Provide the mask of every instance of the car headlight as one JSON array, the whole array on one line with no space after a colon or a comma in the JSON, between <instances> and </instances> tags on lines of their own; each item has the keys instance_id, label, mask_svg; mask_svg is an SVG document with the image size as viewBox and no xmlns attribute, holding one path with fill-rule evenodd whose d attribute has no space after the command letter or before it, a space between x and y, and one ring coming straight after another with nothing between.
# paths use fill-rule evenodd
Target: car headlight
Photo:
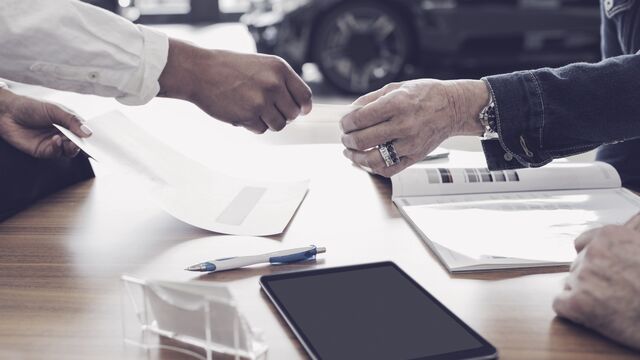
<instances>
[{"instance_id":1,"label":"car headlight","mask_svg":"<svg viewBox=\"0 0 640 360\"><path fill-rule=\"evenodd\" d=\"M266 12L270 12L289 13L301 7L306 5L313 0L252 0L252 9L260 10Z\"/></svg>"}]
</instances>

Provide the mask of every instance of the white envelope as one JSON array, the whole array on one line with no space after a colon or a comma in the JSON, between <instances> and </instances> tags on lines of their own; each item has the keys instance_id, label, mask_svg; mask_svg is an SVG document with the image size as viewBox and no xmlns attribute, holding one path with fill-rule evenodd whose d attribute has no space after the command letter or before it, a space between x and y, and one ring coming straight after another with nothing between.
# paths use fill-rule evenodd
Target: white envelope
<instances>
[{"instance_id":1,"label":"white envelope","mask_svg":"<svg viewBox=\"0 0 640 360\"><path fill-rule=\"evenodd\" d=\"M286 182L273 182L236 178L207 167L180 153L139 127L132 121L119 112L111 112L104 115L88 120L87 125L93 130L93 135L87 138L79 138L66 129L56 126L62 133L98 162L127 169L150 182L153 196L164 210L176 218L199 228L226 234L263 236L278 234L284 230L305 196L309 185L309 180Z\"/></svg>"}]
</instances>

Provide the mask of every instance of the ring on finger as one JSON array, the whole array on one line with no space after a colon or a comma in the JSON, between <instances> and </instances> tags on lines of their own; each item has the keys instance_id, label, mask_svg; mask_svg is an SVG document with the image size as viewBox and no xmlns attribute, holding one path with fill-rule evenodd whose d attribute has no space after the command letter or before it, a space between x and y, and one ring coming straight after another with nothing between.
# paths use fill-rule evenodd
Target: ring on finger
<instances>
[{"instance_id":1,"label":"ring on finger","mask_svg":"<svg viewBox=\"0 0 640 360\"><path fill-rule=\"evenodd\" d=\"M378 144L377 148L383 159L385 163L386 167L390 167L399 163L400 161L396 150L392 141L390 141L379 145Z\"/></svg>"}]
</instances>

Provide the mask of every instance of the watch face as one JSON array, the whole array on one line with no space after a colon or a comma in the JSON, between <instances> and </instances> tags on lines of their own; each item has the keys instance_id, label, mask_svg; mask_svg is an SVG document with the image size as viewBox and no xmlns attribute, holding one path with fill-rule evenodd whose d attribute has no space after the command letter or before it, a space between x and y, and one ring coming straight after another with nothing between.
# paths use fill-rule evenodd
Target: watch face
<instances>
[{"instance_id":1,"label":"watch face","mask_svg":"<svg viewBox=\"0 0 640 360\"><path fill-rule=\"evenodd\" d=\"M492 97L491 98L489 104L483 108L479 115L479 119L481 124L485 129L484 138L487 139L492 138L496 138L497 123L496 120L497 117L496 114L495 104Z\"/></svg>"}]
</instances>

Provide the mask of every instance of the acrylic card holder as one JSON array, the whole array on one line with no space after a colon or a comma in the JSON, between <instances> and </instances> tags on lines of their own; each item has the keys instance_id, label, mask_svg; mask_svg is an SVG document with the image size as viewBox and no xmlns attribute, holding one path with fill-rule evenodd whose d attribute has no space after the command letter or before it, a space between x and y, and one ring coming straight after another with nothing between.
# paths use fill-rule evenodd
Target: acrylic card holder
<instances>
[{"instance_id":1,"label":"acrylic card holder","mask_svg":"<svg viewBox=\"0 0 640 360\"><path fill-rule=\"evenodd\" d=\"M251 327L239 311L231 293L226 286L202 281L177 282L153 280L143 280L126 275L122 276L122 305L123 333L125 344L149 352L176 352L194 359L211 360L223 354L225 359L257 359L266 358L267 347L262 341L257 331Z\"/></svg>"}]
</instances>

